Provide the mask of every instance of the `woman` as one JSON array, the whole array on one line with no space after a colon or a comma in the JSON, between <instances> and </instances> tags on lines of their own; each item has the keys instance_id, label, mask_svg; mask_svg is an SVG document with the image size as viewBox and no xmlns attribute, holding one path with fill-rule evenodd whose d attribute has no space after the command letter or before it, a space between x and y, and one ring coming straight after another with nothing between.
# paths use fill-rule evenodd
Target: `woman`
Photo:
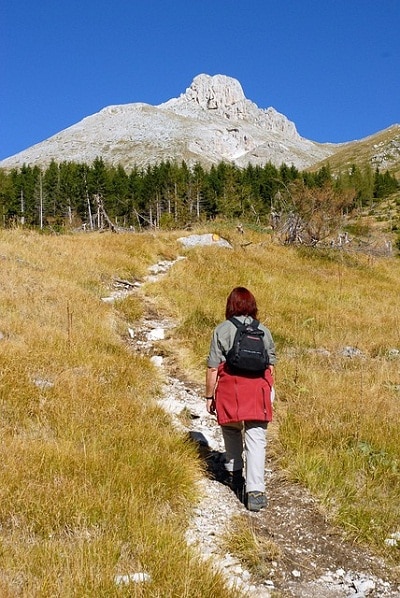
<instances>
[{"instance_id":1,"label":"woman","mask_svg":"<svg viewBox=\"0 0 400 598\"><path fill-rule=\"evenodd\" d=\"M234 317L242 323L250 323L257 318L257 306L255 298L250 291L243 287L235 287L228 297L225 312L226 320L217 326L213 333L207 365L206 384L206 395L207 411L211 414L216 414L221 428L225 446L225 466L229 479L228 484L240 495L243 485L243 436L246 462L246 506L251 511L257 511L266 506L265 485L264 477L267 423L272 420L271 391L273 387L273 373L276 360L274 341L269 330L260 323L259 327L264 333L263 341L268 357L269 367L260 375L239 374L231 369L226 362L227 355L234 342L237 328L230 318Z\"/></svg>"}]
</instances>

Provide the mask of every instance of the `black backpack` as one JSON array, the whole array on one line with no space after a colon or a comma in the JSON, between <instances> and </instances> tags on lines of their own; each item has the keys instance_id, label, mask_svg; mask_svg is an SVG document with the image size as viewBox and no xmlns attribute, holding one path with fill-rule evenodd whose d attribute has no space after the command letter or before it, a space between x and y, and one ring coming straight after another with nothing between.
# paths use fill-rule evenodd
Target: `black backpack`
<instances>
[{"instance_id":1,"label":"black backpack","mask_svg":"<svg viewBox=\"0 0 400 598\"><path fill-rule=\"evenodd\" d=\"M249 324L244 324L233 317L229 319L237 328L233 345L226 355L226 362L232 372L244 375L263 375L269 364L269 360L267 352L264 345L264 333L259 327L259 320L254 320Z\"/></svg>"}]
</instances>

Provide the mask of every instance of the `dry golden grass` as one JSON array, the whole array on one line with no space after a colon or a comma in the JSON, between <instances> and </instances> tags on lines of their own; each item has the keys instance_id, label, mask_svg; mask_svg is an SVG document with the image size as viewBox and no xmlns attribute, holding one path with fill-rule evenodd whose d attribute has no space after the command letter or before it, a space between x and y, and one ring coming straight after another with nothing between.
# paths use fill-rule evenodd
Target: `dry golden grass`
<instances>
[{"instance_id":1,"label":"dry golden grass","mask_svg":"<svg viewBox=\"0 0 400 598\"><path fill-rule=\"evenodd\" d=\"M17 231L0 231L0 327L1 337L0 410L1 461L0 466L0 596L44 597L49 596L227 596L222 580L190 553L184 538L185 521L195 494L194 481L200 473L194 450L172 428L169 419L154 403L162 381L147 357L131 353L119 334L140 317L143 307L133 298L115 305L101 302L114 278L134 279L143 277L149 265L176 254L175 240L147 235L84 234L73 236L49 236ZM149 572L152 582L121 587L115 585L114 575Z\"/></svg>"},{"instance_id":2,"label":"dry golden grass","mask_svg":"<svg viewBox=\"0 0 400 598\"><path fill-rule=\"evenodd\" d=\"M276 543L270 538L265 535L261 535L254 523L248 516L240 516L232 519L229 527L222 541L222 547L241 561L250 572L255 576L261 579L265 579L270 573L272 561L279 561L282 557L282 552Z\"/></svg>"},{"instance_id":3,"label":"dry golden grass","mask_svg":"<svg viewBox=\"0 0 400 598\"><path fill-rule=\"evenodd\" d=\"M379 147L382 154L384 147L389 155L392 153L390 148L394 146L399 136L400 130L400 126L396 124L363 139L345 143L335 154L315 165L310 170L316 171L324 165L329 164L333 171L344 171L351 168L354 165L361 167L371 163L371 157L376 154L376 148ZM400 166L398 158L392 155L390 167L390 173L397 175L400 171Z\"/></svg>"},{"instance_id":4,"label":"dry golden grass","mask_svg":"<svg viewBox=\"0 0 400 598\"><path fill-rule=\"evenodd\" d=\"M145 286L160 310L176 318L178 325L167 345L189 378L203 382L211 331L224 316L225 299L235 285L249 286L258 299L261 320L272 329L278 351L276 420L279 424L280 458L289 475L309 486L324 502L332 516L354 536L382 550L385 536L399 530L400 480L399 418L400 359L389 358L388 350L400 347L398 298L400 294L399 260L314 250L301 251L276 245L269 233L246 230L244 238L220 222L215 230L232 241L234 250L206 247L183 251L175 239L183 233L113 235L108 233L50 236L20 231L0 231L0 391L2 459L0 465L0 596L14 596L229 596L221 580L189 552L183 537L199 467L193 447L186 444L152 400L160 392L160 375L146 357L131 353L123 341L127 326L135 324L145 308L136 297L110 304L102 302L113 279L141 279L151 264L185 253L187 259L177 262L164 278ZM149 571L152 583L116 588L114 575ZM363 357L343 357L340 350L347 346L359 348Z\"/></svg>"}]
</instances>

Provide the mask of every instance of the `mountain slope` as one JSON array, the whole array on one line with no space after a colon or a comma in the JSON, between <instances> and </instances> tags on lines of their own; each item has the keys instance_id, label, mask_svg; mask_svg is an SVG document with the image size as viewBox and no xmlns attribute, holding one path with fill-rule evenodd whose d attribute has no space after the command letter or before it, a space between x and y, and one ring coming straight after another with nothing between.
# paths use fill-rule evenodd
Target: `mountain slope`
<instances>
[{"instance_id":1,"label":"mountain slope","mask_svg":"<svg viewBox=\"0 0 400 598\"><path fill-rule=\"evenodd\" d=\"M352 164L368 164L400 173L400 125L395 125L364 139L341 144L321 144L301 137L296 130L295 124L271 107L263 110L245 96L239 81L224 75L211 76L203 74L196 76L187 90L179 96L157 106L141 103L109 106L44 141L0 162L0 168L20 167L24 164L46 166L53 160L91 163L100 155L107 164L120 164L126 168L143 167L163 161L186 162L189 166L198 162L207 167L225 160L239 166L272 164L279 166L283 163L302 169L315 169L329 162L333 171L348 167Z\"/></svg>"},{"instance_id":2,"label":"mountain slope","mask_svg":"<svg viewBox=\"0 0 400 598\"><path fill-rule=\"evenodd\" d=\"M378 167L382 171L389 170L394 174L400 175L400 125L396 124L384 130L360 140L344 144L333 154L328 158L314 165L313 170L318 168L329 162L332 171L344 170L348 169L353 165L362 166L368 162L374 168Z\"/></svg>"},{"instance_id":3,"label":"mountain slope","mask_svg":"<svg viewBox=\"0 0 400 598\"><path fill-rule=\"evenodd\" d=\"M163 160L180 161L185 160L189 165L198 162L206 166L225 160L239 165L260 164L270 161L279 166L282 162L301 168L305 168L333 154L337 147L332 144L320 144L301 138L292 122L272 108L261 109L245 97L240 83L235 79L221 75L198 75L184 94L158 106L138 103L108 107L47 139L23 151L0 162L0 167L6 168L17 167L27 164L47 165L52 159L58 161L92 162L99 155L108 163L120 164L128 168L137 165L143 167Z\"/></svg>"}]
</instances>

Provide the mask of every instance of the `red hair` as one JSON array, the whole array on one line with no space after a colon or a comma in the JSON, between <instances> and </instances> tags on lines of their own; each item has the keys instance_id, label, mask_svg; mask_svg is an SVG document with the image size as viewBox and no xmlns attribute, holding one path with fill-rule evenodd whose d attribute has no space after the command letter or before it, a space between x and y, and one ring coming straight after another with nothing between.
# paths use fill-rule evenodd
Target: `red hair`
<instances>
[{"instance_id":1,"label":"red hair","mask_svg":"<svg viewBox=\"0 0 400 598\"><path fill-rule=\"evenodd\" d=\"M255 319L257 316L258 311L255 297L253 295L249 290L244 287L236 287L231 292L227 299L225 314L226 320L234 316L247 315Z\"/></svg>"}]
</instances>

